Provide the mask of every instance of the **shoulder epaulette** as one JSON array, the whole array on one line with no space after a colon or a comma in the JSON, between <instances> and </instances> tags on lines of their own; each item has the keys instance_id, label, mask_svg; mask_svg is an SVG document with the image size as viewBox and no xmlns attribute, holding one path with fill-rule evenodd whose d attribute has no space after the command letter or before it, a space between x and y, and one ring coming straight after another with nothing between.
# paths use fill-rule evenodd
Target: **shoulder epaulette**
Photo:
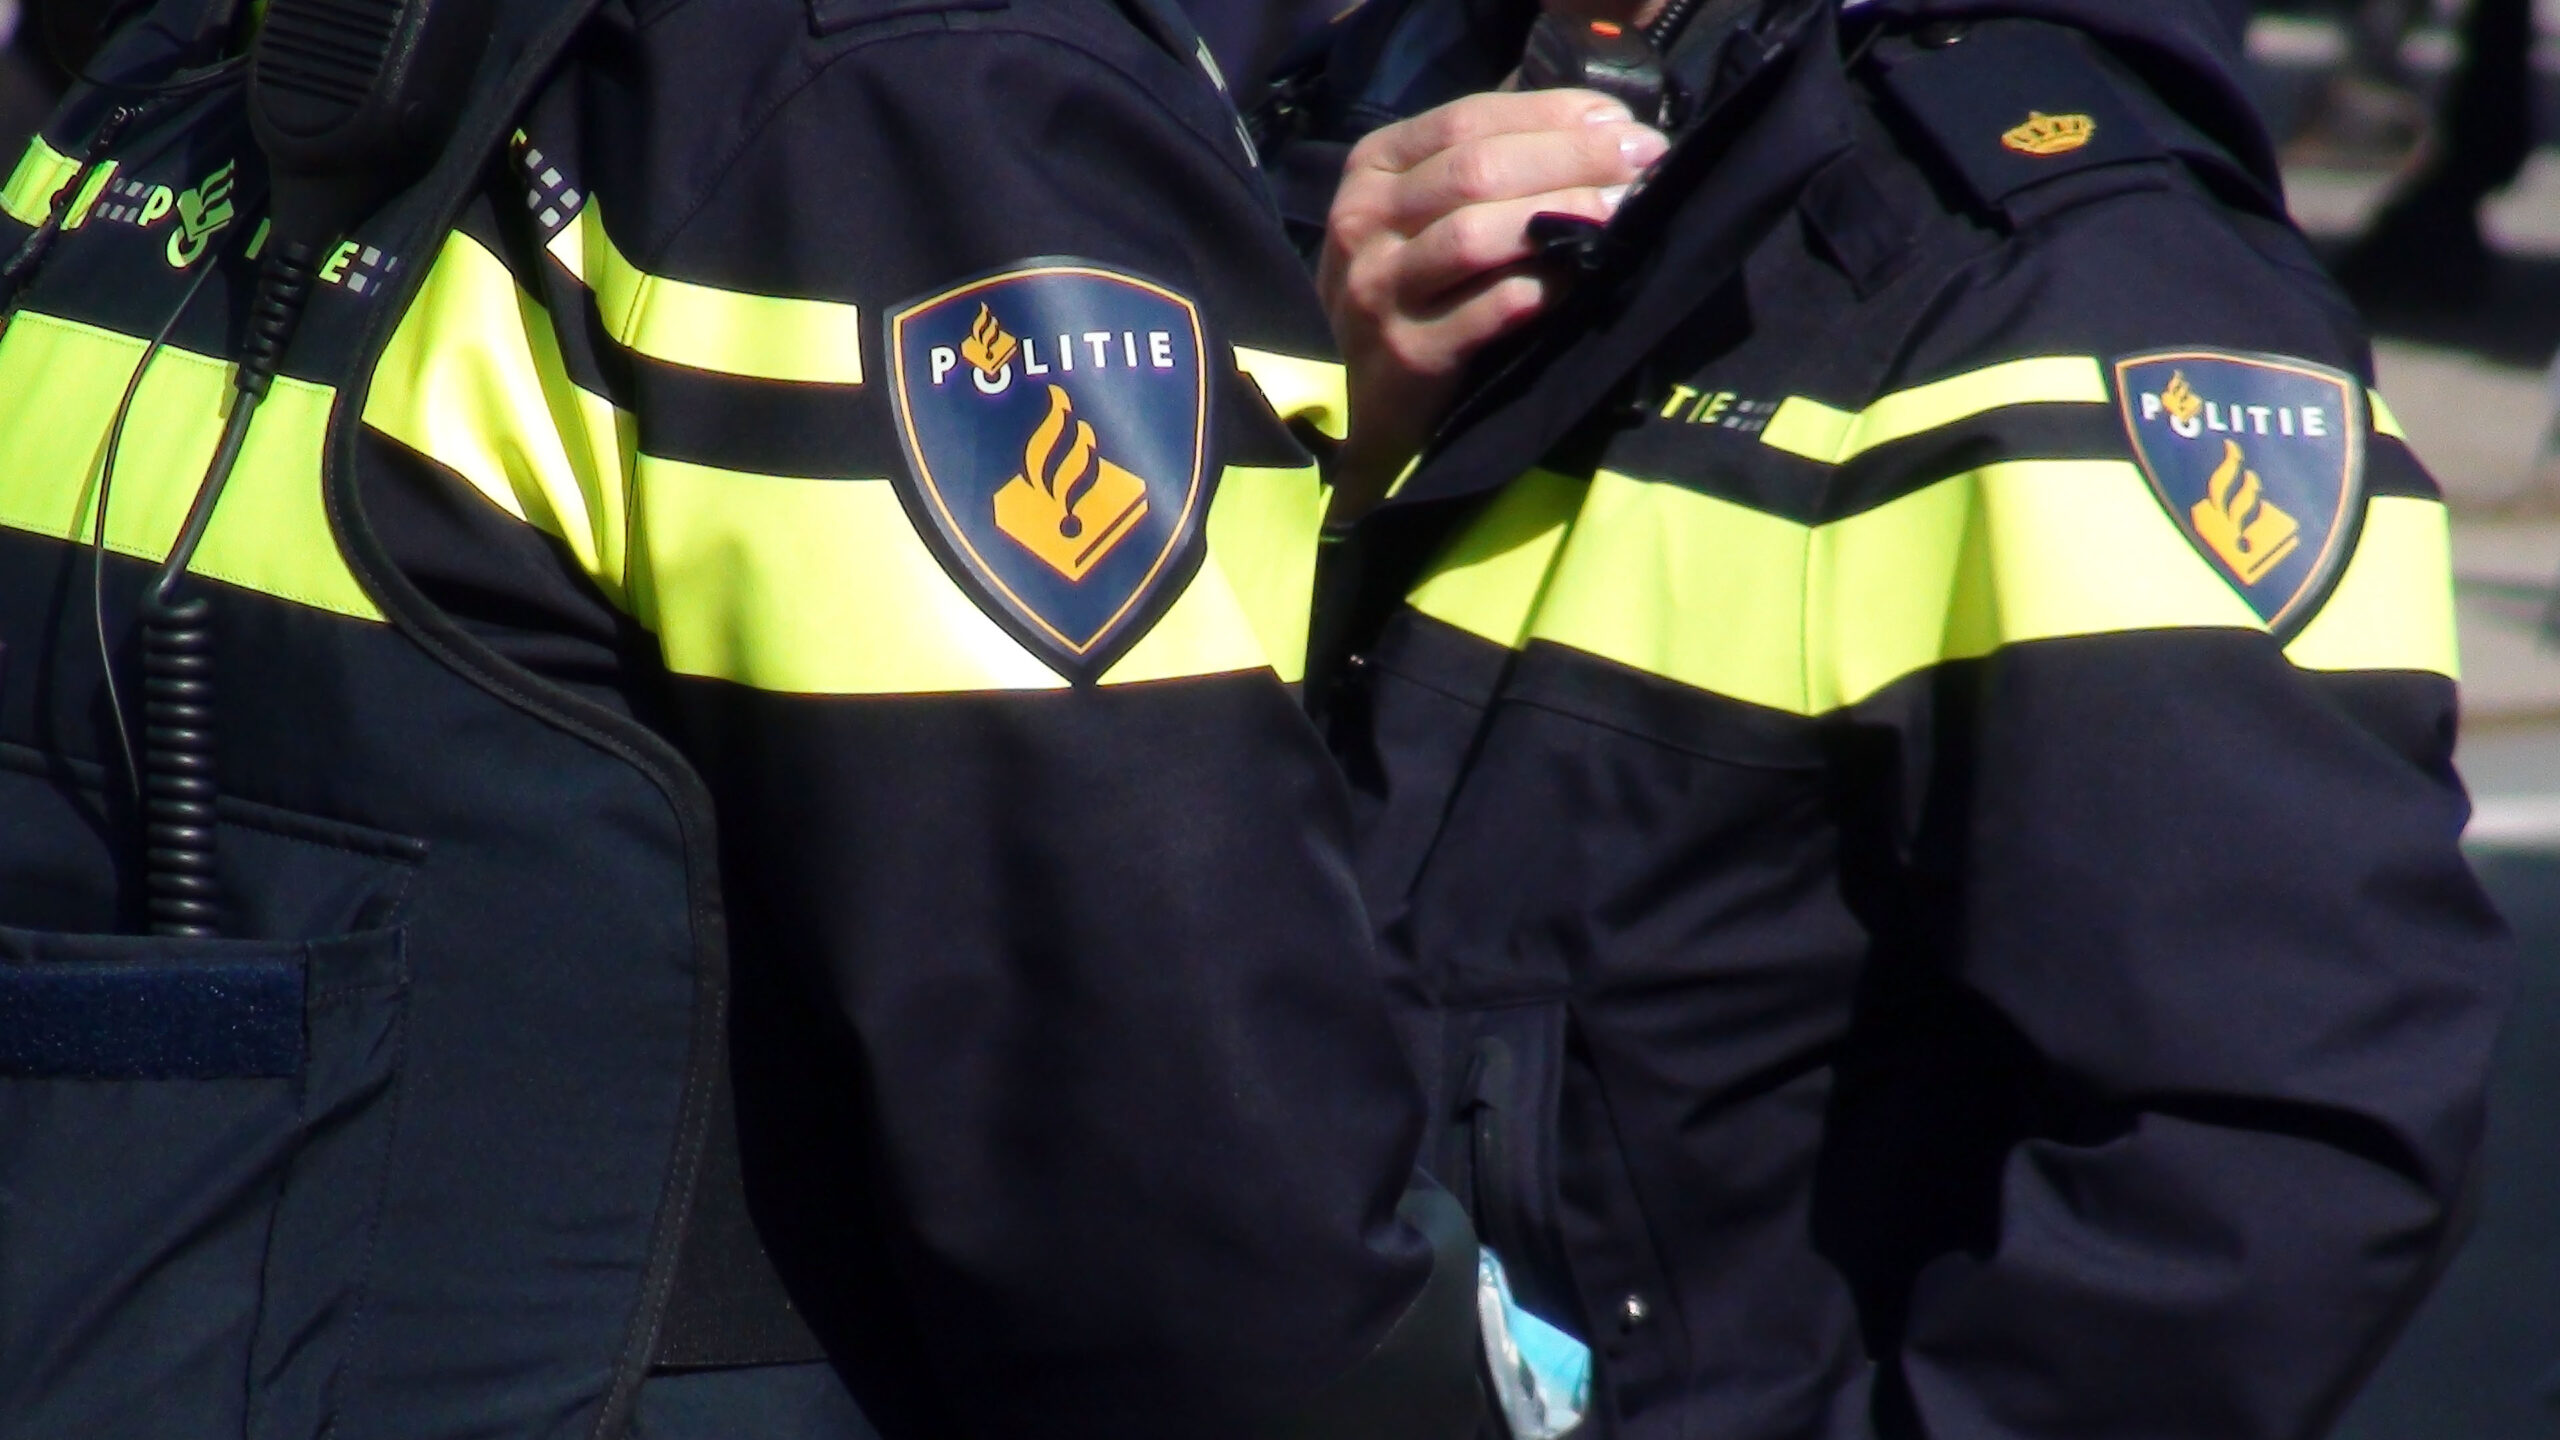
<instances>
[{"instance_id":1,"label":"shoulder epaulette","mask_svg":"<svg viewBox=\"0 0 2560 1440\"><path fill-rule=\"evenodd\" d=\"M2030 193L2056 179L2104 167L2166 160L2170 154L2080 36L2067 28L2033 21L2005 20L1937 30L1877 48L1875 69L1881 88L1921 149L1952 171L1982 208L2020 221Z\"/></svg>"}]
</instances>

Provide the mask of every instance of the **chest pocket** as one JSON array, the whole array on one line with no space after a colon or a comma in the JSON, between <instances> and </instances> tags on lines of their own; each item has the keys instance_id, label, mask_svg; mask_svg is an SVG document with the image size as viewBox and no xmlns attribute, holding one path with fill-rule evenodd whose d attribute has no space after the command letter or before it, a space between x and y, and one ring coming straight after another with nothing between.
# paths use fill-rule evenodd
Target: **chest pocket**
<instances>
[{"instance_id":1,"label":"chest pocket","mask_svg":"<svg viewBox=\"0 0 2560 1440\"><path fill-rule=\"evenodd\" d=\"M118 907L112 851L96 838L102 792L50 756L0 743L0 1408L11 1434L165 1440L205 1436L307 1436L327 1429L330 1383L353 1342L399 1084L407 977L398 901L424 851L412 841L246 806L226 806L220 832L238 930L269 939L181 940L104 933Z\"/></svg>"}]
</instances>

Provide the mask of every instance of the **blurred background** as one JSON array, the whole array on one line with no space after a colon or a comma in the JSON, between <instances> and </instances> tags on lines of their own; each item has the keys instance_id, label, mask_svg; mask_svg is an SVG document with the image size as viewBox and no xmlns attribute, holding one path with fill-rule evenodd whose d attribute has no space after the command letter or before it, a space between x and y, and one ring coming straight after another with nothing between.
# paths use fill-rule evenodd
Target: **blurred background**
<instances>
[{"instance_id":1,"label":"blurred background","mask_svg":"<svg viewBox=\"0 0 2560 1440\"><path fill-rule=\"evenodd\" d=\"M2250 8L2246 38L2260 104L2283 146L2293 212L2376 326L2379 384L2452 502L2467 724L2458 759L2477 801L2467 843L2526 946L2525 987L2500 1060L2487 1179L2474 1238L2342 1426L2345 1440L2560 1440L2560 0L2295 0ZM1222 65L1248 103L1275 59L1340 8L1341 0L1187 0ZM15 0L0 0L0 175L49 108L61 76L37 56Z\"/></svg>"}]
</instances>

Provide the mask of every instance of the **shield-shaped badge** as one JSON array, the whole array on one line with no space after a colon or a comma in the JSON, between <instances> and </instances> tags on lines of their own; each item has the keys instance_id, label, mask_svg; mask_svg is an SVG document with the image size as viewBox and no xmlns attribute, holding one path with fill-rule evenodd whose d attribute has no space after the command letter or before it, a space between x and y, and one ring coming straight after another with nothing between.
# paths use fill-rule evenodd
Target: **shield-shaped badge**
<instances>
[{"instance_id":1,"label":"shield-shaped badge","mask_svg":"<svg viewBox=\"0 0 2560 1440\"><path fill-rule=\"evenodd\" d=\"M1093 262L1049 258L967 282L895 310L886 322L897 413L910 471L909 508L950 571L993 617L1070 680L1090 680L1142 633L1187 573L1205 500L1208 400L1204 334L1195 304L1167 287Z\"/></svg>"},{"instance_id":2,"label":"shield-shaped badge","mask_svg":"<svg viewBox=\"0 0 2560 1440\"><path fill-rule=\"evenodd\" d=\"M2368 422L2365 389L2347 372L2289 357L2189 349L2120 358L2114 366L2119 402L2138 463L2172 519L2281 640L2290 637L2317 609L2343 570L2361 524Z\"/></svg>"}]
</instances>

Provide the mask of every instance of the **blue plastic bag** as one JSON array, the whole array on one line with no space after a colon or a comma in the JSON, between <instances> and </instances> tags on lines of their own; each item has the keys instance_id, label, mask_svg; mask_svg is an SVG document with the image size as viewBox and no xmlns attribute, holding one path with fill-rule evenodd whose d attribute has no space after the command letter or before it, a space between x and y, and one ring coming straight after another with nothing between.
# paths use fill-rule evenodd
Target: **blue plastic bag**
<instances>
[{"instance_id":1,"label":"blue plastic bag","mask_svg":"<svg viewBox=\"0 0 2560 1440\"><path fill-rule=\"evenodd\" d=\"M1591 1372L1590 1350L1582 1341L1517 1305L1501 1262L1490 1248L1480 1249L1478 1297L1479 1323L1496 1395L1513 1440L1560 1440L1578 1428L1589 1407Z\"/></svg>"}]
</instances>

